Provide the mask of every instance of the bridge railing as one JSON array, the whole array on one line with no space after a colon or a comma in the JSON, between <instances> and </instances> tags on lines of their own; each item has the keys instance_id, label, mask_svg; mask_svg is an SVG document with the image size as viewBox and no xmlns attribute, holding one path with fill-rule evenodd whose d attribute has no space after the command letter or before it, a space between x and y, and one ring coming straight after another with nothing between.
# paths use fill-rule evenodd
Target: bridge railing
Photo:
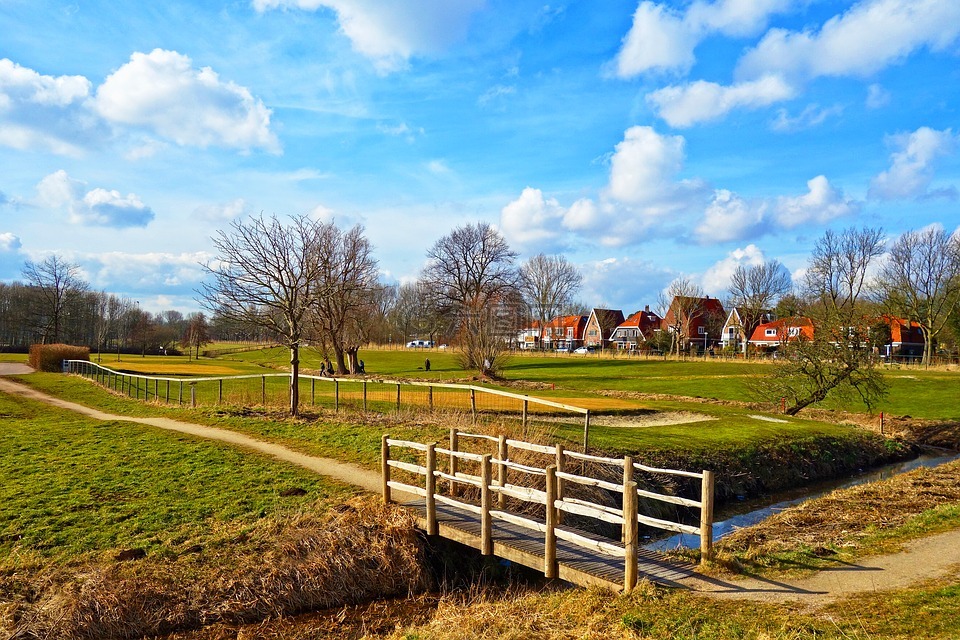
<instances>
[{"instance_id":1,"label":"bridge railing","mask_svg":"<svg viewBox=\"0 0 960 640\"><path fill-rule=\"evenodd\" d=\"M472 434L451 430L449 448L438 447L437 443L422 443L392 439L383 435L381 461L384 501L392 502L394 490L425 498L427 534L438 535L437 503L452 505L478 515L481 523L481 550L486 556L493 553L493 520L501 520L544 535L544 575L557 578L557 539L562 540L592 552L624 558L624 590L630 591L637 582L638 524L701 536L701 560L706 562L712 555L713 472L694 472L657 468L635 463L631 457L605 458L566 450L560 445L550 446L479 434ZM696 500L639 489L634 477L635 471L682 476L701 480L701 497ZM696 527L638 513L640 497L700 510L700 526ZM562 526L561 519L564 513L621 526L621 543L607 542L570 526ZM563 471L571 460L618 467L622 470L621 482ZM567 495L571 483L622 494L619 508ZM552 463L542 467L510 460L510 450L520 450L553 457ZM543 519L506 510L506 498L543 508ZM459 451L460 442L467 439L496 443L495 454ZM438 467L438 454L446 459L446 471ZM407 473L408 482L398 479L393 470ZM438 488L438 481L447 484L447 496ZM476 472L468 473L463 470L468 463ZM404 461L398 457L415 458L417 462Z\"/></svg>"}]
</instances>

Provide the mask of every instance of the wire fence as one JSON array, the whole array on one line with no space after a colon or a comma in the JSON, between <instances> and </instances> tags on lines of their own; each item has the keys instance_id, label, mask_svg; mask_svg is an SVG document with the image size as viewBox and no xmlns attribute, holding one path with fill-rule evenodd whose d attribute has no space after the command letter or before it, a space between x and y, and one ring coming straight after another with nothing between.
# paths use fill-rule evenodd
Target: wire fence
<instances>
[{"instance_id":1,"label":"wire fence","mask_svg":"<svg viewBox=\"0 0 960 640\"><path fill-rule=\"evenodd\" d=\"M584 446L588 444L591 413L589 409L536 397L473 385L359 377L338 377L302 375L297 377L300 408L315 407L334 411L347 410L376 412L380 414L429 411L446 411L470 414L474 422L484 417L510 418L518 420L526 431L533 420L566 416L583 424ZM64 360L64 372L79 375L122 395L148 402L191 407L234 406L258 406L266 408L290 408L292 375L285 373L213 377L171 377L137 374L115 370L85 360Z\"/></svg>"}]
</instances>

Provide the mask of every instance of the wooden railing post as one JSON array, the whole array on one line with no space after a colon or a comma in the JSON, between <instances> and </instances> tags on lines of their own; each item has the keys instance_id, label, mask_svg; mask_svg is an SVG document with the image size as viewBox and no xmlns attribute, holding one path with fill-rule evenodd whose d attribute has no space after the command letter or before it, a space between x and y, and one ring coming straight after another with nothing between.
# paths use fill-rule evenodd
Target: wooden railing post
<instances>
[{"instance_id":1,"label":"wooden railing post","mask_svg":"<svg viewBox=\"0 0 960 640\"><path fill-rule=\"evenodd\" d=\"M425 503L427 519L427 531L428 535L438 535L438 530L435 493L436 495L436 478L435 474L436 468L436 443L429 443L427 446L426 459L426 467L427 471L426 480L426 490Z\"/></svg>"},{"instance_id":2,"label":"wooden railing post","mask_svg":"<svg viewBox=\"0 0 960 640\"><path fill-rule=\"evenodd\" d=\"M181 405L183 404L183 380L179 381L178 396L178 404Z\"/></svg>"},{"instance_id":3,"label":"wooden railing post","mask_svg":"<svg viewBox=\"0 0 960 640\"><path fill-rule=\"evenodd\" d=\"M382 486L382 492L384 503L388 505L391 501L391 489L389 485L390 481L390 467L389 463L390 455L389 435L383 434L381 444L381 464Z\"/></svg>"},{"instance_id":4,"label":"wooden railing post","mask_svg":"<svg viewBox=\"0 0 960 640\"><path fill-rule=\"evenodd\" d=\"M564 472L566 463L566 455L564 450L562 444L556 444L556 450L555 463L557 472ZM565 494L566 481L558 476L556 484L556 501L563 501ZM556 514L556 523L561 524L563 517L563 512L557 509Z\"/></svg>"},{"instance_id":5,"label":"wooden railing post","mask_svg":"<svg viewBox=\"0 0 960 640\"><path fill-rule=\"evenodd\" d=\"M714 472L704 470L703 474L701 496L701 510L700 527L701 549L701 564L705 564L713 559L713 529L714 477Z\"/></svg>"},{"instance_id":6,"label":"wooden railing post","mask_svg":"<svg viewBox=\"0 0 960 640\"><path fill-rule=\"evenodd\" d=\"M498 448L497 455L500 461L505 461L508 459L508 449L505 435L500 435L498 439ZM507 484L507 467L503 464L498 464L498 486L502 488ZM498 509L505 509L506 495L502 492L498 492Z\"/></svg>"},{"instance_id":7,"label":"wooden railing post","mask_svg":"<svg viewBox=\"0 0 960 640\"><path fill-rule=\"evenodd\" d=\"M311 378L311 406L314 406L316 404L315 399L315 390L316 380L315 378Z\"/></svg>"},{"instance_id":8,"label":"wooden railing post","mask_svg":"<svg viewBox=\"0 0 960 640\"><path fill-rule=\"evenodd\" d=\"M365 379L362 384L363 390L362 388L363 394L362 392L363 400L363 411L366 412L368 407L367 396L367 382Z\"/></svg>"},{"instance_id":9,"label":"wooden railing post","mask_svg":"<svg viewBox=\"0 0 960 640\"><path fill-rule=\"evenodd\" d=\"M589 440L590 418L590 413L588 409L585 414L584 423L583 448L583 453L586 454L588 453Z\"/></svg>"},{"instance_id":10,"label":"wooden railing post","mask_svg":"<svg viewBox=\"0 0 960 640\"><path fill-rule=\"evenodd\" d=\"M218 382L218 405L222 404L223 396L223 379L219 379Z\"/></svg>"},{"instance_id":11,"label":"wooden railing post","mask_svg":"<svg viewBox=\"0 0 960 640\"><path fill-rule=\"evenodd\" d=\"M191 407L195 409L197 405L196 394L196 382L190 383L191 401Z\"/></svg>"},{"instance_id":12,"label":"wooden railing post","mask_svg":"<svg viewBox=\"0 0 960 640\"><path fill-rule=\"evenodd\" d=\"M492 505L491 492L490 488L491 484L491 454L485 454L482 456L481 469L481 550L482 554L488 556L493 554L492 525L491 509Z\"/></svg>"},{"instance_id":13,"label":"wooden railing post","mask_svg":"<svg viewBox=\"0 0 960 640\"><path fill-rule=\"evenodd\" d=\"M624 459L623 533L625 572L624 577L624 592L629 592L637 585L638 567L638 500L637 485L633 478L633 458L628 456Z\"/></svg>"},{"instance_id":14,"label":"wooden railing post","mask_svg":"<svg viewBox=\"0 0 960 640\"><path fill-rule=\"evenodd\" d=\"M264 407L266 404L266 376L261 376L261 403Z\"/></svg>"},{"instance_id":15,"label":"wooden railing post","mask_svg":"<svg viewBox=\"0 0 960 640\"><path fill-rule=\"evenodd\" d=\"M396 408L398 415L401 411L401 384L397 382L396 387Z\"/></svg>"},{"instance_id":16,"label":"wooden railing post","mask_svg":"<svg viewBox=\"0 0 960 640\"><path fill-rule=\"evenodd\" d=\"M339 380L334 379L334 393L335 391L334 406L335 412L338 413L339 411L339 403L340 399L339 388Z\"/></svg>"},{"instance_id":17,"label":"wooden railing post","mask_svg":"<svg viewBox=\"0 0 960 640\"><path fill-rule=\"evenodd\" d=\"M544 564L544 576L549 579L558 578L558 569L556 553L556 538L555 531L558 511L556 507L557 495L557 467L549 464L546 468L546 498L545 521Z\"/></svg>"},{"instance_id":18,"label":"wooden railing post","mask_svg":"<svg viewBox=\"0 0 960 640\"><path fill-rule=\"evenodd\" d=\"M459 458L453 453L449 457L449 475L454 479L459 471ZM450 428L449 447L451 452L456 452L458 451L458 433L456 428ZM456 497L457 493L457 484L455 480L451 479L449 482L449 493L451 497Z\"/></svg>"},{"instance_id":19,"label":"wooden railing post","mask_svg":"<svg viewBox=\"0 0 960 640\"><path fill-rule=\"evenodd\" d=\"M166 382L165 403L168 404L170 403L170 389L171 387L170 380L167 380Z\"/></svg>"},{"instance_id":20,"label":"wooden railing post","mask_svg":"<svg viewBox=\"0 0 960 640\"><path fill-rule=\"evenodd\" d=\"M476 392L472 387L470 390L470 399L472 418L473 423L476 424L477 418Z\"/></svg>"},{"instance_id":21,"label":"wooden railing post","mask_svg":"<svg viewBox=\"0 0 960 640\"><path fill-rule=\"evenodd\" d=\"M529 401L525 399L522 405L522 428L525 435L527 430L528 422L528 409Z\"/></svg>"}]
</instances>

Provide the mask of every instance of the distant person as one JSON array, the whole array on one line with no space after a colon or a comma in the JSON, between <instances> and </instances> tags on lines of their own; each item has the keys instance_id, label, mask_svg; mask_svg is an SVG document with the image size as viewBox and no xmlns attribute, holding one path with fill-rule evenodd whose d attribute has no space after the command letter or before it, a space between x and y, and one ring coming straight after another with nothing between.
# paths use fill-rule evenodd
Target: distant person
<instances>
[{"instance_id":1,"label":"distant person","mask_svg":"<svg viewBox=\"0 0 960 640\"><path fill-rule=\"evenodd\" d=\"M362 359L358 361L358 373L361 374L365 374L365 364L363 360Z\"/></svg>"},{"instance_id":2,"label":"distant person","mask_svg":"<svg viewBox=\"0 0 960 640\"><path fill-rule=\"evenodd\" d=\"M424 367L425 371L429 372L431 368L431 364L429 358L426 358L424 363Z\"/></svg>"},{"instance_id":3,"label":"distant person","mask_svg":"<svg viewBox=\"0 0 960 640\"><path fill-rule=\"evenodd\" d=\"M322 369L323 374L329 376L334 376L334 370L331 362L329 357L325 357L323 362Z\"/></svg>"}]
</instances>

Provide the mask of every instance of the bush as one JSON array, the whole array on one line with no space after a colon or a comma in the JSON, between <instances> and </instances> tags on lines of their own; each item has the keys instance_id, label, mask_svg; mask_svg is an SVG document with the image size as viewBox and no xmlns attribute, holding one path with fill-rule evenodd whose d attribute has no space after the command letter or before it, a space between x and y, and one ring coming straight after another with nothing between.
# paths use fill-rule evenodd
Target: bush
<instances>
[{"instance_id":1,"label":"bush","mask_svg":"<svg viewBox=\"0 0 960 640\"><path fill-rule=\"evenodd\" d=\"M90 349L86 347L80 347L63 344L35 344L30 346L29 359L29 365L36 370L48 372L61 372L63 360L84 360L89 361Z\"/></svg>"}]
</instances>

